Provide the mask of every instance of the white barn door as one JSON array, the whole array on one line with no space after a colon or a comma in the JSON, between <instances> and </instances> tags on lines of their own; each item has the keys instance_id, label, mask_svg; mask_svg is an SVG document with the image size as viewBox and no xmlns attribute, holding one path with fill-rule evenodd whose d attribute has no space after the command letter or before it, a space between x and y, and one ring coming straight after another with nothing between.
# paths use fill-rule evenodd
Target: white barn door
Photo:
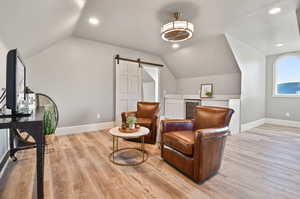
<instances>
[{"instance_id":1,"label":"white barn door","mask_svg":"<svg viewBox=\"0 0 300 199\"><path fill-rule=\"evenodd\" d=\"M116 96L115 121L117 125L121 125L121 113L123 112L132 111L136 111L137 106L137 102L141 100L141 70L138 64L138 63L129 62L120 60L119 63L120 64L116 63Z\"/></svg>"}]
</instances>

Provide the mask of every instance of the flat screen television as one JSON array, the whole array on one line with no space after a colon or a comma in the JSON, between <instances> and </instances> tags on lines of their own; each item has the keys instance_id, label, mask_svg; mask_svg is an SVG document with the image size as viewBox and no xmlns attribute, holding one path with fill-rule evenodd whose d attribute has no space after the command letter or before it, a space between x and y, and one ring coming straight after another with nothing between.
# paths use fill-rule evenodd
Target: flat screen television
<instances>
[{"instance_id":1,"label":"flat screen television","mask_svg":"<svg viewBox=\"0 0 300 199\"><path fill-rule=\"evenodd\" d=\"M25 113L21 111L21 105L25 103L26 97L26 69L25 65L20 56L18 53L17 49L13 49L8 52L7 57L6 79L6 107L11 110L11 115L12 117L16 117L29 116L30 114Z\"/></svg>"}]
</instances>

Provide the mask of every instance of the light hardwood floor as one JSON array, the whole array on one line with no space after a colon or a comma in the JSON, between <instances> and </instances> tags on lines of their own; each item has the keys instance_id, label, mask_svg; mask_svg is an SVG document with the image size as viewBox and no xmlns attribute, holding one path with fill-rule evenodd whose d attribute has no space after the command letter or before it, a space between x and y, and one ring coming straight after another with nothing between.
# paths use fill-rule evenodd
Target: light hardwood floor
<instances>
[{"instance_id":1,"label":"light hardwood floor","mask_svg":"<svg viewBox=\"0 0 300 199\"><path fill-rule=\"evenodd\" d=\"M45 195L47 199L71 199L82 198L89 199L112 198L120 199L133 198L159 198L163 199L174 198L189 198L206 199L210 198L247 199L289 198L296 199L300 198L300 129L268 125L263 125L240 135L228 137L223 160L223 165L218 175L201 185L195 183L161 160L159 149L149 145L145 146L150 154L148 161L140 166L132 167L122 167L114 165L107 159L112 147L112 138L104 131L57 137L54 145L55 151L47 153L45 163ZM34 182L35 170L34 166L35 162L33 150L18 153L19 162L15 163L10 162L7 171L0 182L0 199L28 199L35 198ZM121 154L122 160L128 161L126 154ZM122 146L135 145L127 142L122 142ZM135 156L132 152L130 155Z\"/></svg>"}]
</instances>

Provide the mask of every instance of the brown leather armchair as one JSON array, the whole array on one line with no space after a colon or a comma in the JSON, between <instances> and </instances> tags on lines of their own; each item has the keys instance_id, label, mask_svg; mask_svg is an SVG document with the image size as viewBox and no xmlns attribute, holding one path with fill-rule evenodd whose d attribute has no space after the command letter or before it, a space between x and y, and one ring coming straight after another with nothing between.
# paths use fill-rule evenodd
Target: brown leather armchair
<instances>
[{"instance_id":1,"label":"brown leather armchair","mask_svg":"<svg viewBox=\"0 0 300 199\"><path fill-rule=\"evenodd\" d=\"M157 130L159 125L159 111L160 111L159 107L160 103L152 102L138 102L137 105L137 111L135 112L124 112L121 114L122 118L122 122L126 122L128 116L135 116L137 119L137 123L141 126L147 127L150 131L150 133L146 136L145 137L145 143L154 144L156 143ZM139 139L128 139L131 141L135 141L139 142L141 140Z\"/></svg>"},{"instance_id":2,"label":"brown leather armchair","mask_svg":"<svg viewBox=\"0 0 300 199\"><path fill-rule=\"evenodd\" d=\"M232 109L227 108L198 106L195 112L195 120L163 120L161 129L162 133L161 148L161 155L164 160L197 182L202 182L217 173L220 167L225 144L226 137L229 132L229 124L231 117L234 112Z\"/></svg>"}]
</instances>

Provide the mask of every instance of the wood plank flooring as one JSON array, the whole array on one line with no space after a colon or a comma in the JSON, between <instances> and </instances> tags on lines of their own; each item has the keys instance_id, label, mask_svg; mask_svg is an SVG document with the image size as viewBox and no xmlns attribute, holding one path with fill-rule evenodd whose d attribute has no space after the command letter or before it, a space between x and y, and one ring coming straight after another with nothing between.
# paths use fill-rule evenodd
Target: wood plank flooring
<instances>
[{"instance_id":1,"label":"wood plank flooring","mask_svg":"<svg viewBox=\"0 0 300 199\"><path fill-rule=\"evenodd\" d=\"M265 199L269 198L296 199L300 198L300 129L269 125L263 125L240 135L228 137L222 167L218 175L201 185L195 183L160 159L160 150L150 145L145 146L149 153L149 158L146 163L135 167L123 167L112 164L107 157L112 149L112 137L104 131L57 137L53 146L56 150L47 152L45 162L45 199L95 199L108 198L125 199L130 198L167 199L171 198L232 199ZM19 159L16 163L10 162L6 171L0 182L0 199L30 199L35 198L34 180L35 176L35 155L33 150L16 154ZM120 154L120 161L130 161L130 156L136 156L135 152ZM134 146L134 143L122 141L120 146Z\"/></svg>"}]
</instances>

